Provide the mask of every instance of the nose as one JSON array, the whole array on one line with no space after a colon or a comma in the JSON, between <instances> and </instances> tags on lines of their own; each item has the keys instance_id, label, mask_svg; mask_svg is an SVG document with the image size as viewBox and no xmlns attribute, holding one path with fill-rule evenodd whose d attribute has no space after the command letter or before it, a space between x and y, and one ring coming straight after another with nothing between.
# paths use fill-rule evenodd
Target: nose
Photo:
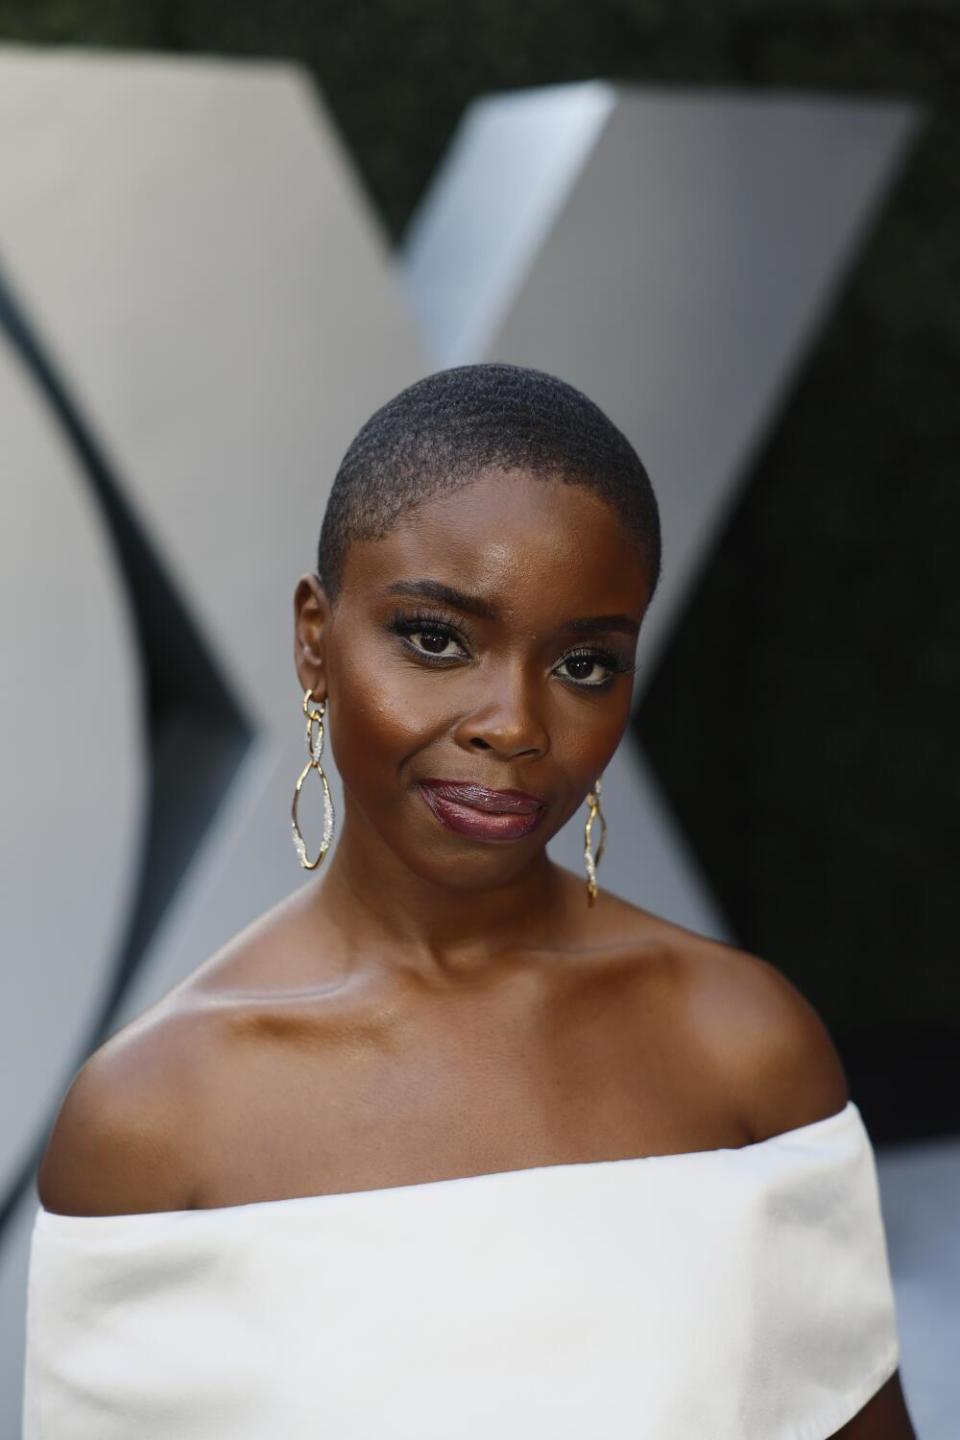
<instances>
[{"instance_id":1,"label":"nose","mask_svg":"<svg viewBox=\"0 0 960 1440\"><path fill-rule=\"evenodd\" d=\"M502 671L495 677L488 673L483 679L483 699L457 726L455 737L459 744L471 750L491 750L506 758L538 758L546 754L550 747L549 735L540 716L535 682L524 676L519 665L509 670Z\"/></svg>"}]
</instances>

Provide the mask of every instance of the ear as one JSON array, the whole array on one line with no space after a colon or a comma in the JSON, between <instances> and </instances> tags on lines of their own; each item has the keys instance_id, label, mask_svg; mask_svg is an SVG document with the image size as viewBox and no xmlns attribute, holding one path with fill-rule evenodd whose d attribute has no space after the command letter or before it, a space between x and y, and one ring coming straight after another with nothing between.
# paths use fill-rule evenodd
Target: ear
<instances>
[{"instance_id":1,"label":"ear","mask_svg":"<svg viewBox=\"0 0 960 1440\"><path fill-rule=\"evenodd\" d=\"M295 666L302 694L311 688L316 699L325 700L327 695L326 673L324 663L324 634L331 615L331 607L319 576L313 572L308 572L297 582L294 597L295 642Z\"/></svg>"}]
</instances>

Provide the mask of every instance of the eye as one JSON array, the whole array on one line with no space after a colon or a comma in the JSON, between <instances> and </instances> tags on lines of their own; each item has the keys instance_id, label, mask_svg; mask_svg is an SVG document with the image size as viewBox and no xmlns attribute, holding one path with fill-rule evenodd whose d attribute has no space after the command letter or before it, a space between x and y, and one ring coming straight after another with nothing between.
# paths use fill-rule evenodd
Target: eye
<instances>
[{"instance_id":1,"label":"eye","mask_svg":"<svg viewBox=\"0 0 960 1440\"><path fill-rule=\"evenodd\" d=\"M422 662L443 666L469 657L466 635L452 619L439 612L418 609L412 612L397 610L388 628L401 637L405 646ZM568 670L564 675L561 669L554 672L580 690L606 690L612 685L616 674L633 671L633 665L612 652L599 649L583 649L567 653L560 665Z\"/></svg>"},{"instance_id":2,"label":"eye","mask_svg":"<svg viewBox=\"0 0 960 1440\"><path fill-rule=\"evenodd\" d=\"M568 675L560 677L570 679L583 688L606 689L612 684L616 674L625 673L632 670L633 666L624 662L622 658L610 652L595 650L583 650L569 653L563 660L562 665L568 667ZM597 676L593 673L599 668L607 673Z\"/></svg>"},{"instance_id":3,"label":"eye","mask_svg":"<svg viewBox=\"0 0 960 1440\"><path fill-rule=\"evenodd\" d=\"M411 613L397 611L390 625L390 629L401 636L406 644L421 658L430 662L443 662L464 657L461 633L451 622L441 615L423 611ZM458 646L459 650L449 650L450 645Z\"/></svg>"}]
</instances>

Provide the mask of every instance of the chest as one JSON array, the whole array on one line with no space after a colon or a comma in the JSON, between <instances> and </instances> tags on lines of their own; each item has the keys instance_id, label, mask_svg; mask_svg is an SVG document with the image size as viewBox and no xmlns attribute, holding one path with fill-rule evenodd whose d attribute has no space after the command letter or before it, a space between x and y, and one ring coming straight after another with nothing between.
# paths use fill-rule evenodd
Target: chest
<instances>
[{"instance_id":1,"label":"chest","mask_svg":"<svg viewBox=\"0 0 960 1440\"><path fill-rule=\"evenodd\" d=\"M739 1146L747 1140L734 1103L709 1067L682 1010L670 997L598 979L545 994L535 983L455 995L409 1007L344 1005L317 1012L291 1007L265 1010L232 1035L203 1098L204 1170L198 1204L215 1207L290 1196L336 1194L538 1166Z\"/></svg>"}]
</instances>

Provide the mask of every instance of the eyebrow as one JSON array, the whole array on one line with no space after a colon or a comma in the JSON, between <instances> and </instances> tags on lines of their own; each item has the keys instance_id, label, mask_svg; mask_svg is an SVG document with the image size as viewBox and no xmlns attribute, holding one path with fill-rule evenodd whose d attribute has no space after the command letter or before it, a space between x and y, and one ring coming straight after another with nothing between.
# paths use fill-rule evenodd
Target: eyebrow
<instances>
[{"instance_id":1,"label":"eyebrow","mask_svg":"<svg viewBox=\"0 0 960 1440\"><path fill-rule=\"evenodd\" d=\"M399 581L387 586L385 594L427 598L449 605L463 612L492 621L500 618L498 610L482 597L464 592L437 581L425 578L411 581ZM619 613L570 619L558 627L563 631L579 633L601 630L622 632L634 639L639 633L639 623L627 614Z\"/></svg>"}]
</instances>

